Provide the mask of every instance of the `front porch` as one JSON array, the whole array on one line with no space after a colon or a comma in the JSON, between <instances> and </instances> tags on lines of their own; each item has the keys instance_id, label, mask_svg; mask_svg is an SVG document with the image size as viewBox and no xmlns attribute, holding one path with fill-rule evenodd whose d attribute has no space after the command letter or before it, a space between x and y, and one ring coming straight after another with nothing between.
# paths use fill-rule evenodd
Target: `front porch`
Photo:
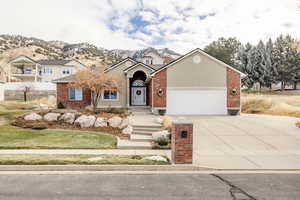
<instances>
[{"instance_id":1,"label":"front porch","mask_svg":"<svg viewBox=\"0 0 300 200\"><path fill-rule=\"evenodd\" d=\"M125 71L126 75L127 89L127 106L132 109L137 109L139 107L142 109L146 109L150 110L151 108L151 99L152 95L151 78L150 73L151 75L152 70L149 69L141 64L138 64L134 70Z\"/></svg>"},{"instance_id":2,"label":"front porch","mask_svg":"<svg viewBox=\"0 0 300 200\"><path fill-rule=\"evenodd\" d=\"M9 82L38 82L42 80L42 66L31 59L25 56L20 56L10 62L9 75Z\"/></svg>"}]
</instances>

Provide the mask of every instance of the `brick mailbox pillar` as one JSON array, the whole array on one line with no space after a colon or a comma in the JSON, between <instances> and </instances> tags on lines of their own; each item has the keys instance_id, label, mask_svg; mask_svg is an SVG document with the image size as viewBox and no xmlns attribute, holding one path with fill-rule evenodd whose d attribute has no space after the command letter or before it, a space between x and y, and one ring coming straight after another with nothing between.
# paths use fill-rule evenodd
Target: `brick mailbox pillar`
<instances>
[{"instance_id":1,"label":"brick mailbox pillar","mask_svg":"<svg viewBox=\"0 0 300 200\"><path fill-rule=\"evenodd\" d=\"M192 164L193 158L193 124L191 121L182 119L180 120L173 121L171 133L172 134L171 138L172 162L175 164Z\"/></svg>"}]
</instances>

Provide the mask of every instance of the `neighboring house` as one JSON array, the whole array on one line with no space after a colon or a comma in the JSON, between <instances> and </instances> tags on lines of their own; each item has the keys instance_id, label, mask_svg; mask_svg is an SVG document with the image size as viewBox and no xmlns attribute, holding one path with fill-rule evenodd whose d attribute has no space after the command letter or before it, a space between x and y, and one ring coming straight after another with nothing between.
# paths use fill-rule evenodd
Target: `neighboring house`
<instances>
[{"instance_id":1,"label":"neighboring house","mask_svg":"<svg viewBox=\"0 0 300 200\"><path fill-rule=\"evenodd\" d=\"M8 62L10 66L9 69L9 82L50 82L55 79L64 77L75 73L79 70L86 68L86 66L75 60L34 60L26 56L20 56Z\"/></svg>"},{"instance_id":2,"label":"neighboring house","mask_svg":"<svg viewBox=\"0 0 300 200\"><path fill-rule=\"evenodd\" d=\"M163 65L164 63L164 58L163 58L158 54L154 51L150 51L146 53L143 56L137 60L138 61L139 61L145 64L150 65Z\"/></svg>"},{"instance_id":3,"label":"neighboring house","mask_svg":"<svg viewBox=\"0 0 300 200\"><path fill-rule=\"evenodd\" d=\"M242 73L211 56L199 49L196 49L165 65L160 66L153 64L147 64L127 58L109 67L105 72L119 77L121 81L121 87L119 91L104 91L98 107L148 107L155 113L159 110L166 110L168 114L172 115L211 114L227 114L228 109L240 109L240 84ZM73 81L73 76L69 76L64 78L53 80L57 85L57 103L68 108L82 108L91 104L91 94L89 90L82 90L79 88L70 88L68 84Z\"/></svg>"}]
</instances>

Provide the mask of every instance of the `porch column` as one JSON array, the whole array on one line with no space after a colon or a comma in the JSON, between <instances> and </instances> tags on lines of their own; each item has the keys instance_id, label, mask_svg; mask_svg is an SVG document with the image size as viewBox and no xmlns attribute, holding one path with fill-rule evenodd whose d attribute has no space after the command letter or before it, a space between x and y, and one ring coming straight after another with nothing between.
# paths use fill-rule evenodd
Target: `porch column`
<instances>
[{"instance_id":1,"label":"porch column","mask_svg":"<svg viewBox=\"0 0 300 200\"><path fill-rule=\"evenodd\" d=\"M35 68L35 82L37 82L38 68L36 63Z\"/></svg>"},{"instance_id":2,"label":"porch column","mask_svg":"<svg viewBox=\"0 0 300 200\"><path fill-rule=\"evenodd\" d=\"M126 92L127 104L128 109L130 105L130 84L129 77L126 76L126 90L127 90Z\"/></svg>"},{"instance_id":3,"label":"porch column","mask_svg":"<svg viewBox=\"0 0 300 200\"><path fill-rule=\"evenodd\" d=\"M11 69L12 65L13 64L9 63L9 71L8 78L8 82L11 82Z\"/></svg>"}]
</instances>

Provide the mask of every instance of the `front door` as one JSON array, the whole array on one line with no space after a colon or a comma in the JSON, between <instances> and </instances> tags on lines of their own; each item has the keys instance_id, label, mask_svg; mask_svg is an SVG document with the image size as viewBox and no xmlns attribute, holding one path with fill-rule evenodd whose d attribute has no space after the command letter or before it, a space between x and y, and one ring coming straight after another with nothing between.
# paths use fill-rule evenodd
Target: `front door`
<instances>
[{"instance_id":1,"label":"front door","mask_svg":"<svg viewBox=\"0 0 300 200\"><path fill-rule=\"evenodd\" d=\"M132 87L132 105L146 105L146 87Z\"/></svg>"}]
</instances>

